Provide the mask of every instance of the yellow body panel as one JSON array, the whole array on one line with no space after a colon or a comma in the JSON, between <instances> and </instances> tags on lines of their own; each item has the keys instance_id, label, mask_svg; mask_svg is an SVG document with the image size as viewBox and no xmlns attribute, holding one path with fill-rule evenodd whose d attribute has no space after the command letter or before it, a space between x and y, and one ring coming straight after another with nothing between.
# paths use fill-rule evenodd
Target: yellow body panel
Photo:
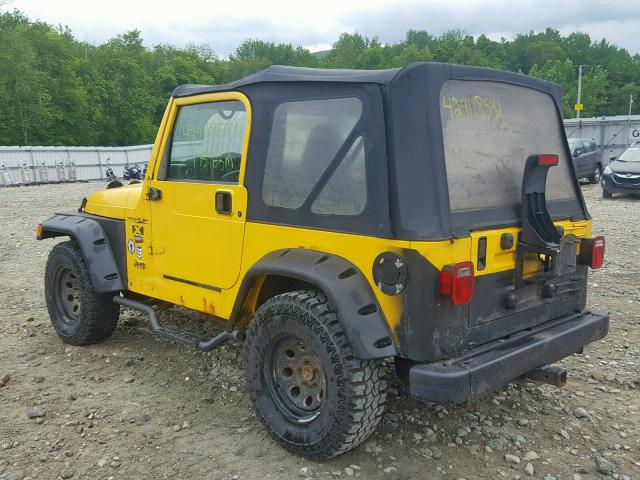
<instances>
[{"instance_id":1,"label":"yellow body panel","mask_svg":"<svg viewBox=\"0 0 640 480\"><path fill-rule=\"evenodd\" d=\"M119 188L106 189L96 192L88 197L85 210L90 213L109 218L124 219L129 215L136 210L138 203L141 198L142 184L127 185Z\"/></svg>"},{"instance_id":2,"label":"yellow body panel","mask_svg":"<svg viewBox=\"0 0 640 480\"><path fill-rule=\"evenodd\" d=\"M516 257L516 249L517 245L515 241L512 249L502 250L500 244L501 236L505 233L511 233L516 240L520 229L516 227L506 227L508 228L492 229L472 232L472 247L471 258L475 264L478 257L478 240L482 237L487 237L487 249L486 268L480 271L476 271L476 275L485 275L514 269ZM580 238L588 238L591 234L591 220L584 220L577 222L565 221L555 222L555 225L563 228L565 234L573 234ZM525 275L538 272L541 266L541 262L533 260L526 260L524 268Z\"/></svg>"},{"instance_id":3,"label":"yellow body panel","mask_svg":"<svg viewBox=\"0 0 640 480\"><path fill-rule=\"evenodd\" d=\"M239 185L218 185L202 183L162 182L151 182L162 191L162 200L151 204L152 231L154 268L164 275L196 282L217 289L228 289L236 283L239 275L245 225L245 215L247 200L246 188ZM220 214L215 211L215 194L220 191L229 192L232 196L234 210L231 215ZM173 280L171 289L178 287Z\"/></svg>"},{"instance_id":4,"label":"yellow body panel","mask_svg":"<svg viewBox=\"0 0 640 480\"><path fill-rule=\"evenodd\" d=\"M402 307L402 296L388 296L375 287L372 274L372 266L376 256L385 250L400 253L402 249L415 249L439 270L445 265L471 259L475 264L472 246L477 247L477 242L473 242L475 235L461 239L431 242L412 242L377 238L299 228L248 222L245 227L241 269L238 278L243 278L247 271L264 256L273 251L290 248L301 248L330 253L344 257L354 264L368 279L392 331L399 324ZM197 286L182 284L168 288L157 275L153 277L153 268L140 275L145 281L132 290L220 317L225 319L230 317L240 286L240 280L229 288L216 292ZM504 253L495 254L496 262L492 268L488 258L486 270L476 272L478 276L513 269L515 264L515 248ZM175 270L183 278L200 278L201 272L181 265L174 265ZM516 233L516 229L504 229L476 233L498 238L505 231ZM589 222L580 222L578 236L584 237L590 229ZM497 252L494 241L488 240L488 252ZM538 263L531 262L527 270L531 272L538 270ZM568 230L571 222L557 222ZM130 272L130 289L132 276Z\"/></svg>"},{"instance_id":5,"label":"yellow body panel","mask_svg":"<svg viewBox=\"0 0 640 480\"><path fill-rule=\"evenodd\" d=\"M231 316L242 279L250 268L264 256L278 249L301 248L325 252L341 256L354 264L368 279L392 331L399 323L402 310L402 295L390 296L383 293L373 284L372 267L375 257L386 250L401 253L402 249L415 249L440 271L445 265L465 261L476 263L479 237L487 236L487 267L475 274L480 276L515 269L516 249L500 250L500 236L507 231L517 237L519 229L514 227L478 231L465 238L427 242L395 240L269 224L246 222L247 192L244 182L251 123L251 105L243 94L236 92L224 92L170 100L160 127L144 183L95 193L88 200L85 211L101 216L126 219L128 290L227 319ZM226 100L242 100L247 112L247 124L238 184L157 181L160 162L167 143L178 108L183 105ZM217 190L226 190L232 194L233 210L231 215L216 214L214 207L214 197ZM591 236L591 221L566 221L556 222L567 232L583 238ZM161 200L148 200L148 193L151 186L163 192ZM540 261L529 261L524 273L532 273L540 268ZM259 280L249 296L255 299L256 291L261 285Z\"/></svg>"}]
</instances>

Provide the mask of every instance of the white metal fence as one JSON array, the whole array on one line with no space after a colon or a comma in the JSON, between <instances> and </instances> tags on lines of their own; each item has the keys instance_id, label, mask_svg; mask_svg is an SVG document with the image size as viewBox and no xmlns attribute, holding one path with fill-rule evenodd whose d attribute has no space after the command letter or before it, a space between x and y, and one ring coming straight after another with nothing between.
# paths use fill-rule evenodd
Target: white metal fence
<instances>
[{"instance_id":1,"label":"white metal fence","mask_svg":"<svg viewBox=\"0 0 640 480\"><path fill-rule=\"evenodd\" d=\"M153 144L123 147L52 147L30 146L21 147L7 146L0 146L0 186L104 179L106 168L111 167L116 175L121 178L125 166L138 164L142 166L148 162ZM605 161L612 155L619 155L632 141L640 141L640 115L634 115L630 117L622 116L563 120L567 137L591 138L602 148Z\"/></svg>"},{"instance_id":2,"label":"white metal fence","mask_svg":"<svg viewBox=\"0 0 640 480\"><path fill-rule=\"evenodd\" d=\"M28 146L22 147L0 146L0 186L4 186L37 183L50 183L102 179L106 178L105 172L108 167L112 168L117 176L121 178L125 166L138 164L142 166L149 161L152 145L139 145L126 147L44 147Z\"/></svg>"},{"instance_id":3,"label":"white metal fence","mask_svg":"<svg viewBox=\"0 0 640 480\"><path fill-rule=\"evenodd\" d=\"M564 124L565 130L568 138L587 138L595 141L603 152L603 158L606 162L610 156L619 156L627 147L631 143L640 141L640 115L621 115L617 116L576 119L565 119Z\"/></svg>"}]
</instances>

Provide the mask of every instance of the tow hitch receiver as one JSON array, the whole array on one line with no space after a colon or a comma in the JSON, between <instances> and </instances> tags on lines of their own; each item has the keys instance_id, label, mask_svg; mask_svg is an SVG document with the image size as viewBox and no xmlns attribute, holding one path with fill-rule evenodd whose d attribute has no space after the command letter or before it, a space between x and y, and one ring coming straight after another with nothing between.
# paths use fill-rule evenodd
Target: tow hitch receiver
<instances>
[{"instance_id":1,"label":"tow hitch receiver","mask_svg":"<svg viewBox=\"0 0 640 480\"><path fill-rule=\"evenodd\" d=\"M523 376L525 378L536 382L549 384L558 387L563 387L566 383L567 377L567 373L566 369L556 366L546 365L532 370Z\"/></svg>"}]
</instances>

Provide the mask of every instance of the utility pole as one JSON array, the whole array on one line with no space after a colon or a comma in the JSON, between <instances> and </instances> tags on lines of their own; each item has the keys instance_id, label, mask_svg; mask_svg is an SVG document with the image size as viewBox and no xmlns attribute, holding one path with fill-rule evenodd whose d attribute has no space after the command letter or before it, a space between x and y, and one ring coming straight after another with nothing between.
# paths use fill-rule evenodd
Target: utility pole
<instances>
[{"instance_id":1,"label":"utility pole","mask_svg":"<svg viewBox=\"0 0 640 480\"><path fill-rule=\"evenodd\" d=\"M585 65L579 65L578 70L579 76L578 80L578 84L577 99L575 107L576 113L576 117L579 121L581 115L581 111L584 107L582 103L581 104L582 82L582 70Z\"/></svg>"},{"instance_id":2,"label":"utility pole","mask_svg":"<svg viewBox=\"0 0 640 480\"><path fill-rule=\"evenodd\" d=\"M633 99L633 95L630 95L629 103L629 107L627 123L627 143L628 147L632 142L631 141L631 132L630 125L632 109Z\"/></svg>"}]
</instances>

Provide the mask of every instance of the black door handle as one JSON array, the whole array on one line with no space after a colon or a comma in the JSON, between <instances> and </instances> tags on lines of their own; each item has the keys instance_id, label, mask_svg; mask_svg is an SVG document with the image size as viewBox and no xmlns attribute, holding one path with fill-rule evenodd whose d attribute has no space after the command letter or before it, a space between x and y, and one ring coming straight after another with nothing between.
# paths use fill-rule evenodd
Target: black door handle
<instances>
[{"instance_id":1,"label":"black door handle","mask_svg":"<svg viewBox=\"0 0 640 480\"><path fill-rule=\"evenodd\" d=\"M215 209L217 213L229 215L232 213L232 197L231 192L227 191L217 191L215 194Z\"/></svg>"},{"instance_id":2,"label":"black door handle","mask_svg":"<svg viewBox=\"0 0 640 480\"><path fill-rule=\"evenodd\" d=\"M478 243L477 266L478 271L486 269L487 249L487 237L479 237Z\"/></svg>"}]
</instances>

